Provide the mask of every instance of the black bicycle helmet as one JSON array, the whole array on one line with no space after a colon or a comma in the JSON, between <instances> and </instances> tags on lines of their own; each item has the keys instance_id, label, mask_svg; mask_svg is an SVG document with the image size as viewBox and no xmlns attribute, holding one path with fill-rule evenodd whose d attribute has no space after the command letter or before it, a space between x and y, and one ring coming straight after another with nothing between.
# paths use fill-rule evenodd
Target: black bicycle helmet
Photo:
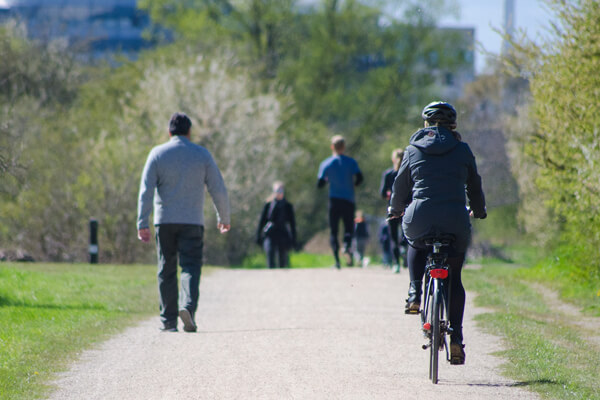
<instances>
[{"instance_id":1,"label":"black bicycle helmet","mask_svg":"<svg viewBox=\"0 0 600 400\"><path fill-rule=\"evenodd\" d=\"M454 124L456 123L457 113L454 107L450 104L445 102L439 101L434 101L425 106L422 112L422 119L431 123L441 123Z\"/></svg>"}]
</instances>

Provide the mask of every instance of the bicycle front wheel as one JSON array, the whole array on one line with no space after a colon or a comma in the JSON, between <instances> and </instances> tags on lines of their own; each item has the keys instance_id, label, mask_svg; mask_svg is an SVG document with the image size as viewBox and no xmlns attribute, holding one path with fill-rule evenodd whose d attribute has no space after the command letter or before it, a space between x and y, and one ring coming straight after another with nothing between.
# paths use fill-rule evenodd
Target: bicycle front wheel
<instances>
[{"instance_id":1,"label":"bicycle front wheel","mask_svg":"<svg viewBox=\"0 0 600 400\"><path fill-rule=\"evenodd\" d=\"M442 305L443 299L439 279L434 279L434 287L431 311L431 327L432 333L430 351L430 376L432 383L437 384L438 382L438 376L439 356L441 341L441 316L443 304Z\"/></svg>"}]
</instances>

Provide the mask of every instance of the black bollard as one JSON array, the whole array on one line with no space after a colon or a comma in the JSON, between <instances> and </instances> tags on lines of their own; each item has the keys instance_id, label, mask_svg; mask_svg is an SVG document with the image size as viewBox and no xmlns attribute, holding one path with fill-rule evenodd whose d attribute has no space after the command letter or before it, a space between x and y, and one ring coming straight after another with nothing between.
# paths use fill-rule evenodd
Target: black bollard
<instances>
[{"instance_id":1,"label":"black bollard","mask_svg":"<svg viewBox=\"0 0 600 400\"><path fill-rule=\"evenodd\" d=\"M97 233L98 229L98 223L96 219L90 219L90 235L89 246L90 264L98 264L98 237Z\"/></svg>"}]
</instances>

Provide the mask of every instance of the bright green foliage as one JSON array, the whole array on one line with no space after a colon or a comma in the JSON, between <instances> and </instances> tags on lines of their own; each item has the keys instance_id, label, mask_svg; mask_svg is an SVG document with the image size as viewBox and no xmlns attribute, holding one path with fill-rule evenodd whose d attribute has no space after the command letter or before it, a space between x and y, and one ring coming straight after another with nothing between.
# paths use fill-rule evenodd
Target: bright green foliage
<instances>
[{"instance_id":1,"label":"bright green foliage","mask_svg":"<svg viewBox=\"0 0 600 400\"><path fill-rule=\"evenodd\" d=\"M600 114L598 110L598 99L600 95L600 33L600 4L593 0L571 1L553 1L559 13L562 29L556 33L556 38L541 55L539 64L531 77L531 90L533 97L532 110L538 124L526 148L527 153L539 167L535 185L549 200L546 204L557 218L549 222L555 224L562 233L562 237L567 246L577 246L579 254L573 266L580 270L582 276L600 279L599 249L600 245L600 131Z\"/></svg>"},{"instance_id":2,"label":"bright green foliage","mask_svg":"<svg viewBox=\"0 0 600 400\"><path fill-rule=\"evenodd\" d=\"M103 339L155 311L157 306L155 267L147 266L93 266L77 264L30 264L26 265L4 264L0 267L0 375L0 387L2 391L1 399L27 399L38 398L49 388L44 385L80 351L96 341Z\"/></svg>"},{"instance_id":3,"label":"bright green foliage","mask_svg":"<svg viewBox=\"0 0 600 400\"><path fill-rule=\"evenodd\" d=\"M23 249L38 259L80 261L87 257L88 219L99 219L101 262L153 261L154 249L137 241L135 227L136 202L139 179L146 155L153 146L168 140L166 124L171 113L180 109L193 117L193 139L212 151L225 177L232 201L234 230L225 236L214 235L214 211L208 201L206 254L209 263L236 263L255 250L253 238L258 216L273 180L286 181L287 195L296 208L300 242L326 227L326 190L315 189L318 163L330 154L329 138L338 132L347 137L348 153L359 160L367 182L358 191L359 207L371 214L383 215L385 207L377 192L381 172L388 167L391 149L405 147L408 136L423 123L418 119L421 107L432 99L437 87L435 75L466 62L460 50L463 39L434 29L435 8L416 7L417 2L355 1L326 1L303 7L294 1L192 1L148 0L140 2L157 22L175 30L176 43L141 55L140 59L114 68L75 68L69 58L54 57L50 50L34 47L10 33L0 55L16 61L0 66L19 72L9 75L12 89L21 81L32 83L30 90L3 90L2 114L10 117L3 122L0 143L0 165L23 165L11 168L1 189L5 195L0 204L0 237L3 249ZM389 18L384 7L402 3L407 14L399 19Z\"/></svg>"},{"instance_id":4,"label":"bright green foliage","mask_svg":"<svg viewBox=\"0 0 600 400\"><path fill-rule=\"evenodd\" d=\"M289 256L290 268L319 268L330 267L334 265L334 259L332 255L328 254L318 254L302 253L290 252ZM266 257L264 253L258 253L245 259L241 265L241 268L250 269L263 269L267 266Z\"/></svg>"}]
</instances>

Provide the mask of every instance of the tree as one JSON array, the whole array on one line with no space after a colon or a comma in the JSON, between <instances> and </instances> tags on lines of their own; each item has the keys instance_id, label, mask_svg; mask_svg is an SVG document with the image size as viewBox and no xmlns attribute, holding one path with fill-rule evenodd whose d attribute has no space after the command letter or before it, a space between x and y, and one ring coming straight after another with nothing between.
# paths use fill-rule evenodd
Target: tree
<instances>
[{"instance_id":1,"label":"tree","mask_svg":"<svg viewBox=\"0 0 600 400\"><path fill-rule=\"evenodd\" d=\"M597 258L600 241L600 191L597 186L600 179L600 134L598 128L600 121L597 105L597 99L600 92L600 78L597 72L600 49L600 27L597 22L600 17L600 3L592 0L568 1L564 0L550 1L560 20L560 26L555 27L554 36L547 45L538 47L531 45L518 48L521 59L529 63L527 71L533 98L531 112L535 122L535 126L526 143L525 153L536 165L534 180L536 188L547 201L545 205L554 217L548 223L558 228L563 243L578 249L577 259L572 262L577 265L582 277L591 274L600 275L600 269Z\"/></svg>"}]
</instances>

